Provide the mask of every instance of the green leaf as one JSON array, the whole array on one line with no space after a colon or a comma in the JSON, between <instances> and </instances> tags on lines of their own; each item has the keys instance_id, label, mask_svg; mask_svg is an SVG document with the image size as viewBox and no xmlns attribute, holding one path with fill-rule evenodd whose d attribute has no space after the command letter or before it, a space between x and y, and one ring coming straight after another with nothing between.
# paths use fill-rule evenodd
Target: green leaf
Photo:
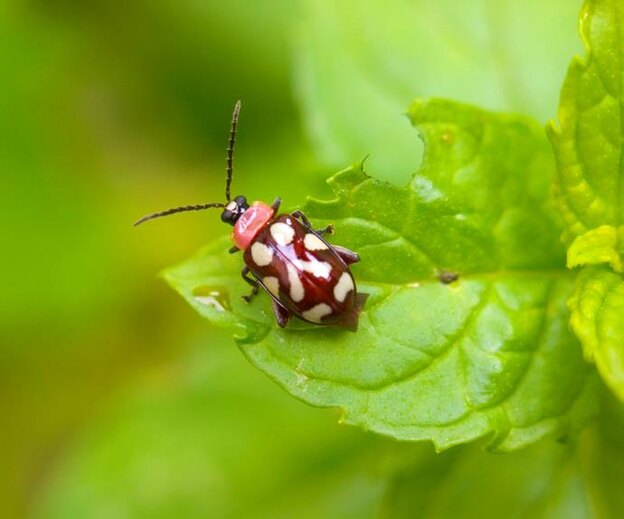
<instances>
[{"instance_id":1,"label":"green leaf","mask_svg":"<svg viewBox=\"0 0 624 519\"><path fill-rule=\"evenodd\" d=\"M608 225L603 225L576 237L568 250L567 257L567 266L571 268L579 266L607 263L617 272L622 272L624 269L624 265L621 258L624 233L624 226L621 226L617 229Z\"/></svg>"},{"instance_id":2,"label":"green leaf","mask_svg":"<svg viewBox=\"0 0 624 519\"><path fill-rule=\"evenodd\" d=\"M580 31L587 53L585 58L576 57L571 63L562 89L558 114L560 128L556 130L552 123L547 129L555 152L558 169L554 184L555 197L565 223L564 239L569 243L576 237L601 226L607 225L617 228L623 223L624 207L622 200L624 193L622 147L624 140L623 122L624 86L624 7L619 0L589 0L585 4L580 16Z\"/></svg>"},{"instance_id":3,"label":"green leaf","mask_svg":"<svg viewBox=\"0 0 624 519\"><path fill-rule=\"evenodd\" d=\"M568 0L517 0L469 1L458 4L457 0L391 0L363 3L357 0L304 0L302 12L302 23L297 27L295 53L295 83L306 128L319 159L330 168L337 168L367 154L371 155L369 163L378 178L403 184L419 162L422 150L414 144L409 127L403 116L404 107L416 97L440 96L467 102L493 110L517 112L531 115L544 122L552 115L552 107L557 101L566 61L580 46L575 37L576 3Z\"/></svg>"},{"instance_id":4,"label":"green leaf","mask_svg":"<svg viewBox=\"0 0 624 519\"><path fill-rule=\"evenodd\" d=\"M559 131L550 124L548 131L556 155L557 169L554 184L554 195L565 224L564 239L570 246L568 253L568 266L608 264L617 272L623 271L622 254L624 175L623 145L624 141L623 110L624 102L624 6L618 0L588 0L580 13L580 31L586 50L586 58L577 57L571 63L562 89L558 117L560 125ZM621 276L602 268L589 268L581 273L570 305L572 309L571 325L583 344L586 357L595 361L602 376L619 397L624 399L624 329L620 324L622 299Z\"/></svg>"},{"instance_id":5,"label":"green leaf","mask_svg":"<svg viewBox=\"0 0 624 519\"><path fill-rule=\"evenodd\" d=\"M335 241L360 252L363 261L353 268L360 291L371 294L356 334L333 328L316 327L295 321L282 331L274 323L267 297L258 297L251 306L242 303L239 296L246 292L239 276L241 259L227 254L225 240L213 244L187 262L164 273L167 280L203 315L216 324L237 327L240 349L255 364L294 395L314 405L341 407L344 421L400 439L432 441L440 449L488 435L499 450L516 449L550 433L565 436L579 428L594 411L593 381L578 344L568 330L565 300L571 289L571 274L564 267L564 255L557 238L560 230L547 202L553 164L541 127L527 118L488 113L472 107L440 100L415 103L410 110L411 121L419 128L427 149L423 166L407 186L400 188L369 178L359 164L335 176L330 182L338 198L329 202L310 201L305 208L316 225L332 222L336 229ZM438 281L437 274L446 270L460 275L459 280L448 285Z\"/></svg>"},{"instance_id":6,"label":"green leaf","mask_svg":"<svg viewBox=\"0 0 624 519\"><path fill-rule=\"evenodd\" d=\"M624 400L624 322L622 318L624 314L624 278L605 267L586 267L578 276L574 293L569 302L571 313L570 323L574 331L581 341L587 358L595 362L602 377L620 399Z\"/></svg>"}]
</instances>

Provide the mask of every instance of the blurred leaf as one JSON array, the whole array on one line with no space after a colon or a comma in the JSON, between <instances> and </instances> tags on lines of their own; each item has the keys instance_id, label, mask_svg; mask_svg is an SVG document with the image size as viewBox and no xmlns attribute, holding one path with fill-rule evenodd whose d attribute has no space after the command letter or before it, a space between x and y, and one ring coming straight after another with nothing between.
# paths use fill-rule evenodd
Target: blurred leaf
<instances>
[{"instance_id":1,"label":"blurred leaf","mask_svg":"<svg viewBox=\"0 0 624 519\"><path fill-rule=\"evenodd\" d=\"M42 494L38 497L35 516L45 518L125 517L184 518L228 517L235 518L291 518L296 508L298 518L316 518L371 517L383 491L383 480L375 473L388 442L350 429L332 427L332 415L301 406L241 360L235 349L220 348L220 337L213 337L206 349L204 339L183 362L142 381L138 387L121 391L108 412L98 417L72 442L65 446L65 457L50 473Z\"/></svg>"},{"instance_id":2,"label":"blurred leaf","mask_svg":"<svg viewBox=\"0 0 624 519\"><path fill-rule=\"evenodd\" d=\"M578 276L574 293L569 303L571 314L570 323L573 330L582 342L586 358L596 363L598 369L608 386L624 401L624 322L621 318L624 314L624 280L621 274L615 273L605 267L586 267Z\"/></svg>"},{"instance_id":3,"label":"blurred leaf","mask_svg":"<svg viewBox=\"0 0 624 519\"><path fill-rule=\"evenodd\" d=\"M236 161L242 185L271 190L284 167L295 169L301 176L280 186L280 194L307 192L311 168L303 147L288 84L290 55L284 34L295 15L295 4L272 0L256 6L242 0L226 3L215 1L60 2L8 0L0 3L0 178L2 234L0 263L5 274L0 309L0 396L4 425L0 433L0 517L22 517L45 473L63 455L58 446L97 414L109 393L153 364L168 363L177 356L196 319L180 302L165 295L168 288L154 281L154 272L185 255L212 234L209 214L165 223L163 227L139 233L130 226L137 214L179 202L207 199L223 192L224 150L232 104L238 94L247 102Z\"/></svg>"},{"instance_id":4,"label":"blurred leaf","mask_svg":"<svg viewBox=\"0 0 624 519\"><path fill-rule=\"evenodd\" d=\"M306 209L317 225L334 222L340 243L361 253L362 263L354 269L361 291L371 293L357 334L293 322L284 331L275 325L266 297L248 306L237 297L245 291L239 276L241 260L226 253L225 240L208 247L189 261L164 273L167 280L204 316L216 324L239 327L240 347L249 359L293 394L314 405L342 407L345 421L395 438L432 441L440 449L493 434L493 445L502 450L514 450L552 432L564 436L580 427L594 410L593 382L576 341L568 331L565 299L572 287L557 238L560 231L548 206L548 190L553 164L540 126L525 118L493 114L447 101L436 100L414 104L409 113L421 132L427 149L423 167L407 187L397 188L367 177L359 164L335 176L331 182L338 198L330 202L309 202ZM460 274L459 282L442 285L435 275L445 270Z\"/></svg>"},{"instance_id":5,"label":"blurred leaf","mask_svg":"<svg viewBox=\"0 0 624 519\"><path fill-rule=\"evenodd\" d=\"M622 164L621 158L624 139L621 122L621 106L624 102L624 90L622 86L622 64L624 60L624 40L619 36L624 27L624 11L617 0L589 0L585 4L580 15L580 32L588 54L585 58L575 57L570 64L562 89L558 114L559 130L552 123L548 128L557 161L558 170L554 184L556 200L565 222L565 240L569 243L576 237L600 226L610 225L616 228L621 224L624 213L624 206L621 202L624 191Z\"/></svg>"},{"instance_id":6,"label":"blurred leaf","mask_svg":"<svg viewBox=\"0 0 624 519\"><path fill-rule=\"evenodd\" d=\"M543 441L518 453L497 456L482 452L477 446L460 447L436 456L422 456L398 470L390 477L381 515L389 519L410 518L416 515L425 519L455 517L542 517L567 519L596 517L605 518L618 518L624 505L624 496L620 490L624 474L624 406L604 391L603 407L597 425L584 432L579 441L566 445Z\"/></svg>"},{"instance_id":7,"label":"blurred leaf","mask_svg":"<svg viewBox=\"0 0 624 519\"><path fill-rule=\"evenodd\" d=\"M624 479L624 405L609 394L604 397L602 411L599 417L597 427L592 428L591 433L584 435L580 448L582 464L587 491L591 499L593 517L616 518L620 516L624 506L624 494L621 490L621 483Z\"/></svg>"},{"instance_id":8,"label":"blurred leaf","mask_svg":"<svg viewBox=\"0 0 624 519\"><path fill-rule=\"evenodd\" d=\"M578 44L574 33L578 6L567 0L496 0L458 1L394 0L364 3L356 1L306 0L302 21L296 33L295 81L307 128L320 159L330 167L337 168L371 153L370 163L379 178L402 184L420 160L420 148L414 145L403 109L416 97L445 97L476 104L490 109L525 113L543 121L550 117L558 95L568 56L576 50Z\"/></svg>"},{"instance_id":9,"label":"blurred leaf","mask_svg":"<svg viewBox=\"0 0 624 519\"><path fill-rule=\"evenodd\" d=\"M98 0L82 3L63 1L51 2L32 0L49 20L80 37L79 53L83 55L89 79L93 79L91 94L106 102L112 92L114 105L102 112L124 110L123 131L134 122L141 122L145 132L164 136L162 147L175 145L188 153L205 154L212 142L222 143L222 128L214 123L226 117L236 98L242 98L250 116L246 127L266 131L269 117L272 131L256 132L257 139L270 138L275 131L294 131L293 116L294 109L289 82L290 53L288 46L288 30L299 17L298 1L265 0L260 5L242 0L233 0L226 3L216 0L169 2L165 0L136 0L130 4ZM115 113L93 113L110 118Z\"/></svg>"},{"instance_id":10,"label":"blurred leaf","mask_svg":"<svg viewBox=\"0 0 624 519\"><path fill-rule=\"evenodd\" d=\"M589 518L589 504L573 448L550 442L542 442L521 452L502 456L485 453L474 447L464 447L436 456L431 456L406 470L397 473L389 483L382 510L383 517L390 519L419 517L425 519L459 517L480 517L489 518L512 517Z\"/></svg>"},{"instance_id":11,"label":"blurred leaf","mask_svg":"<svg viewBox=\"0 0 624 519\"><path fill-rule=\"evenodd\" d=\"M2 85L0 99L0 190L7 195L0 206L0 218L4 223L0 264L3 271L12 273L5 279L4 296L0 302L0 330L47 328L46 336L62 322L73 320L72 327L80 326L95 313L99 316L108 303L119 303L116 292L106 278L109 269L117 259L116 241L104 223L102 203L85 183L82 174L68 174L69 168L65 146L68 133L75 129L75 120L67 106L68 99L77 93L76 72L70 65L73 56L71 39L64 32L37 19L19 16L8 6L8 14L0 17L0 77ZM0 350L10 349L13 341L0 340ZM80 148L86 143L82 140L72 142L72 146Z\"/></svg>"}]
</instances>

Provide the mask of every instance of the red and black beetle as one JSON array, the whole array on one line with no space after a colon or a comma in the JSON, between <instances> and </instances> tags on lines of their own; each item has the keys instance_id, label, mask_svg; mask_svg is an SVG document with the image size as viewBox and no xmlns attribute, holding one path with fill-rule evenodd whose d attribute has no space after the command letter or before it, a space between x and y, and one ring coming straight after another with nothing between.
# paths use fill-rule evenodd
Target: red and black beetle
<instances>
[{"instance_id":1,"label":"red and black beetle","mask_svg":"<svg viewBox=\"0 0 624 519\"><path fill-rule=\"evenodd\" d=\"M270 205L257 201L249 205L245 196L229 197L233 171L232 163L238 121L241 105L239 100L234 107L227 151L227 168L225 192L227 203L212 203L179 207L147 215L137 221L134 225L138 225L148 220L181 212L201 210L211 208L222 208L221 220L233 226L231 253L243 251L245 266L242 271L242 278L253 287L251 293L243 298L249 303L262 287L272 298L273 309L278 325L284 328L292 314L309 323L341 326L356 331L359 313L369 294L357 294L355 281L349 267L360 259L358 254L345 248L331 245L322 236L332 233L332 225L316 231L302 212L298 211L288 214L277 214L282 199L278 198Z\"/></svg>"}]
</instances>

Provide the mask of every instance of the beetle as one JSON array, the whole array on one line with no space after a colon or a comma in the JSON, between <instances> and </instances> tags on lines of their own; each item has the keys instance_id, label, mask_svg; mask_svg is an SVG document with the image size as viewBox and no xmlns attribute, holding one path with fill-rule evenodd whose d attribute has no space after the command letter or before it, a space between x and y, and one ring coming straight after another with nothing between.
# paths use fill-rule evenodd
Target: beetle
<instances>
[{"instance_id":1,"label":"beetle","mask_svg":"<svg viewBox=\"0 0 624 519\"><path fill-rule=\"evenodd\" d=\"M351 250L328 243L323 235L333 233L333 227L329 225L322 229L315 229L302 211L279 214L281 200L278 196L271 205L258 201L249 204L245 196L240 195L231 199L230 191L233 174L233 156L241 104L238 100L233 111L227 150L226 167L225 204L220 202L178 207L146 215L135 222L135 226L150 220L182 212L218 208L223 209L220 220L233 226L231 237L234 244L230 253L242 251L245 264L241 276L252 288L251 293L242 297L248 304L258 293L261 287L271 296L273 311L278 325L283 328L293 315L312 324L341 326L353 331L357 330L359 314L369 294L358 293L350 266L360 260L359 255Z\"/></svg>"}]
</instances>

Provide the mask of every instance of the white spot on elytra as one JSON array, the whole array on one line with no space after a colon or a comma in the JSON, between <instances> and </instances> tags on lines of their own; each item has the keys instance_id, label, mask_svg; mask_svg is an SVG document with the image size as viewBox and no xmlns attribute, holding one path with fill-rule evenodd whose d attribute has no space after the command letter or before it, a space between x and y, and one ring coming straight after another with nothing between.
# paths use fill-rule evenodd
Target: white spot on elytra
<instances>
[{"instance_id":1,"label":"white spot on elytra","mask_svg":"<svg viewBox=\"0 0 624 519\"><path fill-rule=\"evenodd\" d=\"M335 286L333 290L336 301L343 303L348 293L354 289L353 281L350 275L345 271L341 276L338 282Z\"/></svg>"},{"instance_id":2,"label":"white spot on elytra","mask_svg":"<svg viewBox=\"0 0 624 519\"><path fill-rule=\"evenodd\" d=\"M290 286L290 293L291 299L295 302L300 302L304 298L305 292L297 269L292 264L287 264L288 279Z\"/></svg>"},{"instance_id":3,"label":"white spot on elytra","mask_svg":"<svg viewBox=\"0 0 624 519\"><path fill-rule=\"evenodd\" d=\"M305 234L304 243L307 250L311 251L322 250L327 250L328 248L327 244L320 239L319 237L311 233Z\"/></svg>"},{"instance_id":4,"label":"white spot on elytra","mask_svg":"<svg viewBox=\"0 0 624 519\"><path fill-rule=\"evenodd\" d=\"M282 246L290 244L293 240L294 236L294 229L288 225L279 221L278 223L271 225L270 231L272 236L277 243Z\"/></svg>"},{"instance_id":5,"label":"white spot on elytra","mask_svg":"<svg viewBox=\"0 0 624 519\"><path fill-rule=\"evenodd\" d=\"M322 318L327 315L331 314L332 310L330 306L324 303L321 303L314 306L308 310L302 312L302 316L308 321L316 323L320 323Z\"/></svg>"},{"instance_id":6,"label":"white spot on elytra","mask_svg":"<svg viewBox=\"0 0 624 519\"><path fill-rule=\"evenodd\" d=\"M273 251L268 247L262 243L256 241L251 248L251 255L253 260L255 264L261 267L269 265L271 263L273 255Z\"/></svg>"},{"instance_id":7,"label":"white spot on elytra","mask_svg":"<svg viewBox=\"0 0 624 519\"><path fill-rule=\"evenodd\" d=\"M279 297L279 281L277 277L267 276L262 279L262 282L264 285L275 297Z\"/></svg>"},{"instance_id":8,"label":"white spot on elytra","mask_svg":"<svg viewBox=\"0 0 624 519\"><path fill-rule=\"evenodd\" d=\"M327 279L329 279L331 271L331 266L328 262L318 261L304 261L297 259L292 260L296 268L310 273L316 277Z\"/></svg>"}]
</instances>

